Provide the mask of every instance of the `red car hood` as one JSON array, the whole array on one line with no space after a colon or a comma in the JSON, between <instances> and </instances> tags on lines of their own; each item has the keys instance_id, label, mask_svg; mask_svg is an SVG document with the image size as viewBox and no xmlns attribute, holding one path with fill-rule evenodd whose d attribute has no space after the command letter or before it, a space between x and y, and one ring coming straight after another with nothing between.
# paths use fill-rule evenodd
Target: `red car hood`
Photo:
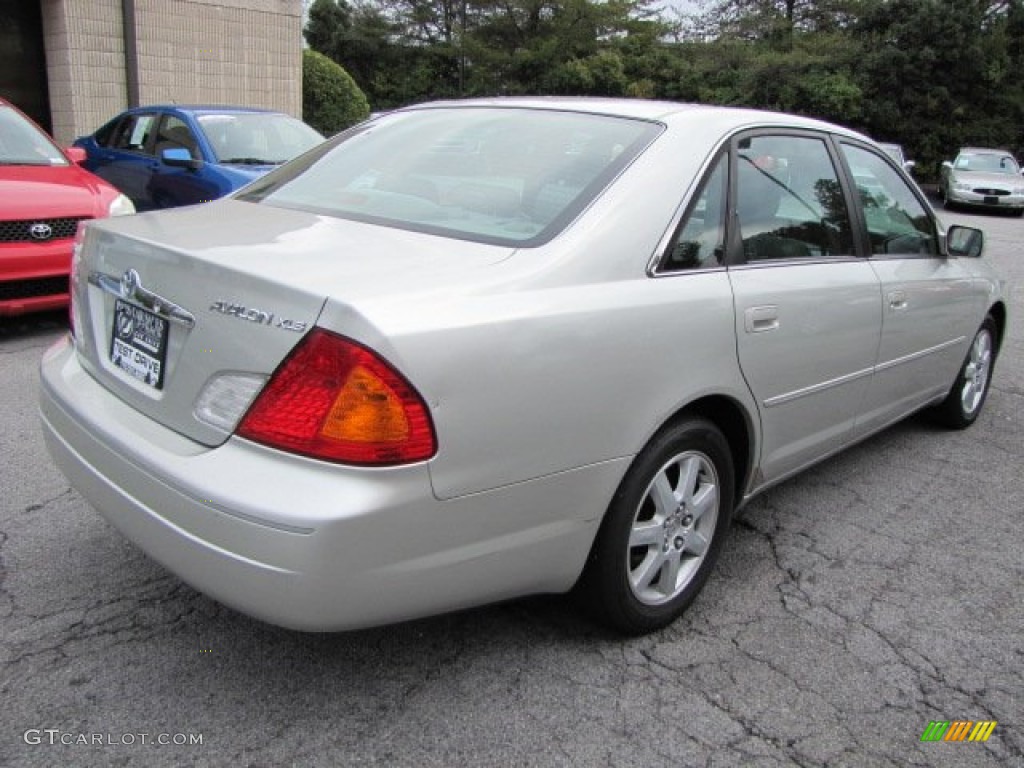
<instances>
[{"instance_id":1,"label":"red car hood","mask_svg":"<svg viewBox=\"0 0 1024 768\"><path fill-rule=\"evenodd\" d=\"M0 220L17 220L35 218L57 218L77 216L97 217L105 214L110 202L117 194L116 190L98 178L76 166L0 166Z\"/></svg>"}]
</instances>

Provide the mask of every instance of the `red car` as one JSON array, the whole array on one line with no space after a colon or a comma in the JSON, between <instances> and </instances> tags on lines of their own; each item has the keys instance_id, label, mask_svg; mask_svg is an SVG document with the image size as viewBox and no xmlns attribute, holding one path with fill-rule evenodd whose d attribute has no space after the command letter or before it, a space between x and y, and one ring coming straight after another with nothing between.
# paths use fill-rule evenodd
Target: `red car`
<instances>
[{"instance_id":1,"label":"red car","mask_svg":"<svg viewBox=\"0 0 1024 768\"><path fill-rule=\"evenodd\" d=\"M68 277L74 238L79 221L135 212L132 203L114 187L78 166L86 157L83 149L62 150L32 121L7 101L0 99L0 316L59 308L68 303Z\"/></svg>"}]
</instances>

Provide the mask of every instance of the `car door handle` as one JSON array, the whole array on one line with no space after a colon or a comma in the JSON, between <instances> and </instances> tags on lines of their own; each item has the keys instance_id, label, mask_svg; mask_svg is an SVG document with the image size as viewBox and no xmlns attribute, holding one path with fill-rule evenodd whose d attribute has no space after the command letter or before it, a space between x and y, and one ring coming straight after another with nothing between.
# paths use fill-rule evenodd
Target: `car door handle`
<instances>
[{"instance_id":1,"label":"car door handle","mask_svg":"<svg viewBox=\"0 0 1024 768\"><path fill-rule=\"evenodd\" d=\"M767 306L749 307L744 312L744 320L745 330L749 333L757 333L775 330L779 327L778 310L777 306L773 305L765 305Z\"/></svg>"},{"instance_id":2,"label":"car door handle","mask_svg":"<svg viewBox=\"0 0 1024 768\"><path fill-rule=\"evenodd\" d=\"M899 311L906 310L908 307L907 294L903 291L893 291L888 294L887 297L889 308L893 311Z\"/></svg>"}]
</instances>

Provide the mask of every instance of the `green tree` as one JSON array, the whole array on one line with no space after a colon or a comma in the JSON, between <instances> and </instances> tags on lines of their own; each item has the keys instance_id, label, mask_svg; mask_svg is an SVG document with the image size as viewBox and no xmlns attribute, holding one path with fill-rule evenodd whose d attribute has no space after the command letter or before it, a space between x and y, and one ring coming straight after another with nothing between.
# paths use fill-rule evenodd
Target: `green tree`
<instances>
[{"instance_id":1,"label":"green tree","mask_svg":"<svg viewBox=\"0 0 1024 768\"><path fill-rule=\"evenodd\" d=\"M368 118L369 108L365 95L341 66L316 51L307 48L303 53L303 120L327 136L337 132Z\"/></svg>"},{"instance_id":2,"label":"green tree","mask_svg":"<svg viewBox=\"0 0 1024 768\"><path fill-rule=\"evenodd\" d=\"M911 149L925 178L936 177L940 161L951 158L957 147L966 144L1008 146L1019 140L1022 97L1019 73L1020 59L1013 59L1011 22L1018 18L1019 5L971 0L894 0L874 3L862 16L853 31L862 51L860 72L865 98L861 127L877 138L901 141Z\"/></svg>"},{"instance_id":3,"label":"green tree","mask_svg":"<svg viewBox=\"0 0 1024 768\"><path fill-rule=\"evenodd\" d=\"M344 0L315 0L310 9L304 34L309 47L337 63L352 77L375 107L379 109L395 106L389 102L389 90L394 87L392 77L397 75L407 62L403 60L402 51L392 42L399 30L395 23L389 19L382 8L372 4L362 3L353 6Z\"/></svg>"}]
</instances>

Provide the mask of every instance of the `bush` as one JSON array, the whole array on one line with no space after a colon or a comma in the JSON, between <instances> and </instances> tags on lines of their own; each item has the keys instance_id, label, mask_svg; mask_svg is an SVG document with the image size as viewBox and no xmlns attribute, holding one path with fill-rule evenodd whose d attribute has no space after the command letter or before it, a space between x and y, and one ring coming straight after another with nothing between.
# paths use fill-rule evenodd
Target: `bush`
<instances>
[{"instance_id":1,"label":"bush","mask_svg":"<svg viewBox=\"0 0 1024 768\"><path fill-rule=\"evenodd\" d=\"M343 68L331 59L313 50L307 49L303 51L303 120L327 136L342 130L367 118L370 112L368 102L363 92Z\"/></svg>"}]
</instances>

